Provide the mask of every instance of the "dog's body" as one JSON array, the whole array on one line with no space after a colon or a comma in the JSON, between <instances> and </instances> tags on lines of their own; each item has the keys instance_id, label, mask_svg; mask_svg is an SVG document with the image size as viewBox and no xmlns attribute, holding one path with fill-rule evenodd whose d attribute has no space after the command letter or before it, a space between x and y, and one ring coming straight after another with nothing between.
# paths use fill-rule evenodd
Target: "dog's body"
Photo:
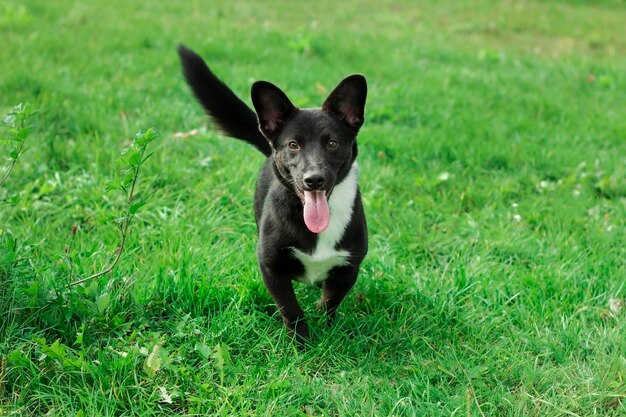
<instances>
[{"instance_id":1,"label":"dog's body","mask_svg":"<svg viewBox=\"0 0 626 417\"><path fill-rule=\"evenodd\" d=\"M356 136L364 120L364 109L367 87L363 76L353 75L343 80L328 97L321 109L299 109L293 106L285 94L273 84L260 81L253 84L251 95L257 115L210 71L202 59L190 50L180 47L179 51L186 79L201 104L225 134L245 141L253 145L268 157L260 171L255 192L254 209L259 235L257 254L265 285L278 307L288 328L302 344L309 336L303 312L295 297L292 280L313 284L324 283L319 307L327 311L330 320L357 278L359 266L367 252L367 228L357 180L358 173Z\"/></svg>"}]
</instances>

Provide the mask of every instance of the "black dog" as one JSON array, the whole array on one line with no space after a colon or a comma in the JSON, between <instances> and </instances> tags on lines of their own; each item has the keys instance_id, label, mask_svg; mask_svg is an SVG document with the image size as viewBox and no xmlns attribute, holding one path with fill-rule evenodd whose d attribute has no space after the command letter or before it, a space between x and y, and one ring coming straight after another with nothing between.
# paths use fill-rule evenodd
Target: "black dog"
<instances>
[{"instance_id":1,"label":"black dog","mask_svg":"<svg viewBox=\"0 0 626 417\"><path fill-rule=\"evenodd\" d=\"M351 75L339 83L319 109L298 109L279 88L269 82L259 81L252 85L251 97L257 115L211 72L203 60L181 45L178 50L187 82L203 107L225 134L252 144L267 157L258 177L254 201L255 216L259 234L257 254L265 286L276 303L291 334L295 333L297 342L303 343L310 338L303 311L296 300L292 279L310 284L323 283L323 291L318 307L326 311L331 322L339 305L356 281L359 266L367 252L367 227L357 181L357 134L364 121L364 109L367 91L366 79L361 75Z\"/></svg>"}]
</instances>

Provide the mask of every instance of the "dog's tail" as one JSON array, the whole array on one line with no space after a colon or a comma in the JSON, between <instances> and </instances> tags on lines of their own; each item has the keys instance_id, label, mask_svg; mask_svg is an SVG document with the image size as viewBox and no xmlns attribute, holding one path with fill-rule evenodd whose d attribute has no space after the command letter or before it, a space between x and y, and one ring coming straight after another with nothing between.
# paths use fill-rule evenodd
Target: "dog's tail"
<instances>
[{"instance_id":1,"label":"dog's tail","mask_svg":"<svg viewBox=\"0 0 626 417\"><path fill-rule=\"evenodd\" d=\"M221 81L214 75L200 56L180 44L178 51L183 68L183 72L187 82L191 88L197 99L211 117L215 124L227 135L250 143L268 157L271 153L271 148L268 142L259 130L256 113L241 100Z\"/></svg>"}]
</instances>

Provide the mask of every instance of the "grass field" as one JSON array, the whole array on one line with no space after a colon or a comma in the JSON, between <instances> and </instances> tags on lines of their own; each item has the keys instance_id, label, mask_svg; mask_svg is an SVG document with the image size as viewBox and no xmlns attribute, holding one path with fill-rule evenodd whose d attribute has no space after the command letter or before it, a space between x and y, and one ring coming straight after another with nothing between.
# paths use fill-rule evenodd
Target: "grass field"
<instances>
[{"instance_id":1,"label":"grass field","mask_svg":"<svg viewBox=\"0 0 626 417\"><path fill-rule=\"evenodd\" d=\"M22 101L36 108L27 147L0 191L0 410L0 416L290 415L297 416L626 416L626 237L626 3L622 1L430 1L296 2L278 1L96 2L4 0L0 3L0 113L5 114ZM182 79L176 52L178 42L195 50L246 101L252 81L265 78L284 88L297 106L318 106L342 76L359 71L368 77L370 92L360 142L361 185L370 231L370 252L333 328L327 328L313 306L320 290L298 285L297 292L310 321L312 348L300 353L288 339L256 266L252 192L262 156L249 146L215 134ZM121 241L115 220L126 212L125 193L105 190L109 181L120 181L119 155L138 131L150 128L160 131L138 178L135 200L147 203L135 215L121 260L112 272L78 287L67 284L106 268ZM11 148L0 144L0 156L8 158Z\"/></svg>"}]
</instances>

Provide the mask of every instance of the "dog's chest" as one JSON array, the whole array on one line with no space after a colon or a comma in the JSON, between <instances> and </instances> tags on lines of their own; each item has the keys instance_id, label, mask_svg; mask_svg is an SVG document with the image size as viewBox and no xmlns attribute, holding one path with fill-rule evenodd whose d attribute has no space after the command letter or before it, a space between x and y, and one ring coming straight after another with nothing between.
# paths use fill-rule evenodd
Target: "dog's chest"
<instances>
[{"instance_id":1,"label":"dog's chest","mask_svg":"<svg viewBox=\"0 0 626 417\"><path fill-rule=\"evenodd\" d=\"M293 255L304 265L304 275L297 277L298 281L313 285L318 282L326 280L331 269L348 264L350 253L345 249L336 249L337 243L340 242L351 219L357 190L358 165L354 163L349 173L341 183L335 186L334 190L329 199L330 219L328 228L318 235L316 246L310 254L294 248L292 249Z\"/></svg>"}]
</instances>

